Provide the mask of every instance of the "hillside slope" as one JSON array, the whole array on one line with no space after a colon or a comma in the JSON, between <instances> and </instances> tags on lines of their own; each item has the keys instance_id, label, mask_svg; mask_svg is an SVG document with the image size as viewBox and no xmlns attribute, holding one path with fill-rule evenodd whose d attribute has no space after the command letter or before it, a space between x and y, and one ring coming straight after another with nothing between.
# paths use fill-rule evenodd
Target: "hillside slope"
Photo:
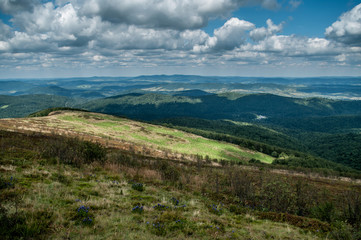
<instances>
[{"instance_id":1,"label":"hillside slope","mask_svg":"<svg viewBox=\"0 0 361 240\"><path fill-rule=\"evenodd\" d=\"M144 123L102 114L74 111L56 111L45 117L14 119L4 119L0 120L0 129L28 132L40 132L48 134L53 134L77 137L99 142L108 147L118 148L139 153L145 155L160 157L165 158L195 160L199 158L206 159L212 159L232 161L247 161L253 158L270 164L274 158L264 154L246 149L243 149L236 145L207 139L199 136L168 128Z\"/></svg>"},{"instance_id":2,"label":"hillside slope","mask_svg":"<svg viewBox=\"0 0 361 240\"><path fill-rule=\"evenodd\" d=\"M351 184L341 182L315 181L305 178L299 179L290 177L284 180L273 174L265 174L261 171L242 171L239 166L216 168L212 168L177 162L139 156L114 149L103 149L96 144L52 135L12 133L0 130L0 201L0 235L3 240L24 239L143 239L310 239L329 239L331 229L334 237L346 233L340 228L331 228L329 223L312 218L293 215L299 210L311 209L316 201L325 201L325 197L319 193L321 189L327 189L337 196L353 188ZM252 188L241 194L237 184L239 180L247 184L252 184ZM303 192L296 195L300 181L311 183L302 187ZM304 200L300 205L294 196L302 196ZM274 182L275 185L266 187L266 182ZM277 213L257 210L268 209ZM258 199L255 203L252 198L257 195ZM337 198L335 204L339 203L342 199ZM307 199L312 195L312 202Z\"/></svg>"}]
</instances>

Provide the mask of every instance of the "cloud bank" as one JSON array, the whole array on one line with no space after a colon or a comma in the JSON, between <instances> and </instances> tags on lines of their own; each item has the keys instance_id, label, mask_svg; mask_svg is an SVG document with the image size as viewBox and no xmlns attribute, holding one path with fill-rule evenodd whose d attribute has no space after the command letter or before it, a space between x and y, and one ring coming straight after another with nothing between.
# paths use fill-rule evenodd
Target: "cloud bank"
<instances>
[{"instance_id":1,"label":"cloud bank","mask_svg":"<svg viewBox=\"0 0 361 240\"><path fill-rule=\"evenodd\" d=\"M86 67L114 69L142 66L140 68L157 67L161 70L170 67L181 69L209 66L229 66L235 68L240 65L278 67L282 62L285 66L296 65L331 65L356 67L360 66L361 42L361 4L340 16L341 17L325 30L325 38L310 38L305 36L281 35L285 22L275 23L269 18L263 27L243 19L231 17L231 13L241 7L255 5L275 11L283 6L284 1L268 0L139 0L77 0L65 1L61 0L46 2L38 0L2 0L0 4L0 12L12 16L9 23L0 22L0 69L31 69L82 68ZM210 35L201 29L214 19L225 19L225 23ZM291 0L285 4L295 10L303 1Z\"/></svg>"}]
</instances>

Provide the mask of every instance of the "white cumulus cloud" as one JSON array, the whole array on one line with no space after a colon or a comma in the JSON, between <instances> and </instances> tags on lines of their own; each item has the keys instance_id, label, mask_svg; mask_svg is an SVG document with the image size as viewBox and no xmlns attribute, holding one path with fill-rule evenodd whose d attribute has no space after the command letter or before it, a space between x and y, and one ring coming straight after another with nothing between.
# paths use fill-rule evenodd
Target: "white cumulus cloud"
<instances>
[{"instance_id":1,"label":"white cumulus cloud","mask_svg":"<svg viewBox=\"0 0 361 240\"><path fill-rule=\"evenodd\" d=\"M40 2L37 0L1 0L0 3L0 12L2 12L6 14L13 14L22 11L30 11L33 9L34 5L38 4Z\"/></svg>"},{"instance_id":2,"label":"white cumulus cloud","mask_svg":"<svg viewBox=\"0 0 361 240\"><path fill-rule=\"evenodd\" d=\"M100 16L103 20L115 23L120 23L132 25L136 25L153 28L165 28L182 30L189 29L195 29L203 27L207 25L209 20L213 18L227 16L233 11L242 6L253 4L258 4L268 9L276 9L281 6L277 0L79 0L81 3L81 12L88 16Z\"/></svg>"},{"instance_id":3,"label":"white cumulus cloud","mask_svg":"<svg viewBox=\"0 0 361 240\"><path fill-rule=\"evenodd\" d=\"M239 2L243 2L244 1L221 0L142 0L88 0L83 3L81 9L82 13L88 16L100 16L103 20L115 23L119 23L142 26L152 28L160 28L179 29L179 30L200 28L204 26L208 23L209 18L214 17L223 16L236 9Z\"/></svg>"},{"instance_id":4,"label":"white cumulus cloud","mask_svg":"<svg viewBox=\"0 0 361 240\"><path fill-rule=\"evenodd\" d=\"M338 21L334 22L331 26L326 29L325 34L328 38L350 45L361 46L361 3L349 11L345 13L340 17Z\"/></svg>"},{"instance_id":5,"label":"white cumulus cloud","mask_svg":"<svg viewBox=\"0 0 361 240\"><path fill-rule=\"evenodd\" d=\"M282 31L284 22L278 25L276 25L274 24L271 19L269 19L265 22L267 23L267 28L264 27L258 28L255 29L250 32L250 37L255 41L259 41L264 39L268 36L269 36L273 35Z\"/></svg>"},{"instance_id":6,"label":"white cumulus cloud","mask_svg":"<svg viewBox=\"0 0 361 240\"><path fill-rule=\"evenodd\" d=\"M208 38L207 42L203 45L197 45L193 48L195 52L201 52L213 50L231 50L239 46L244 43L248 35L247 31L252 30L255 26L253 23L243 20L236 18L232 18L226 22L223 26L219 28L214 30L214 36Z\"/></svg>"}]
</instances>

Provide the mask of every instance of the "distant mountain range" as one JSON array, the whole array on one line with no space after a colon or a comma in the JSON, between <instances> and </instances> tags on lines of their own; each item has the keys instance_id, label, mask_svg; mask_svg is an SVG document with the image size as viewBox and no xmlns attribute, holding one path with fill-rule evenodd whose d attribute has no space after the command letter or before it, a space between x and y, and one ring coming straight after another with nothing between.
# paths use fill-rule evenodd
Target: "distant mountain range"
<instances>
[{"instance_id":1,"label":"distant mountain range","mask_svg":"<svg viewBox=\"0 0 361 240\"><path fill-rule=\"evenodd\" d=\"M243 77L198 76L192 75L154 75L150 76L126 77L102 77L80 78L52 79L15 79L11 80L7 79L0 80L0 94L7 95L51 94L73 97L90 99L106 97L134 92L145 93L172 93L180 91L195 90L200 90L212 93L233 92L245 94L258 93L267 93L292 97L323 97L343 99L360 99L361 91L361 78L353 77L296 78L265 78Z\"/></svg>"}]
</instances>

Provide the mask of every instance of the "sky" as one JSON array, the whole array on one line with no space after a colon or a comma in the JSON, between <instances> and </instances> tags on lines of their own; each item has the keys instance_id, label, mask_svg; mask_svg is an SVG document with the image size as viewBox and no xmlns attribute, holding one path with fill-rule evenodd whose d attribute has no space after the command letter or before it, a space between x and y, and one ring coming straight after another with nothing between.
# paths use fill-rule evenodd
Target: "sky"
<instances>
[{"instance_id":1,"label":"sky","mask_svg":"<svg viewBox=\"0 0 361 240\"><path fill-rule=\"evenodd\" d=\"M229 76L296 77L325 76L361 76L361 1L349 0L150 0L0 0L0 78L43 78L105 76L130 76L160 74L184 74Z\"/></svg>"}]
</instances>

